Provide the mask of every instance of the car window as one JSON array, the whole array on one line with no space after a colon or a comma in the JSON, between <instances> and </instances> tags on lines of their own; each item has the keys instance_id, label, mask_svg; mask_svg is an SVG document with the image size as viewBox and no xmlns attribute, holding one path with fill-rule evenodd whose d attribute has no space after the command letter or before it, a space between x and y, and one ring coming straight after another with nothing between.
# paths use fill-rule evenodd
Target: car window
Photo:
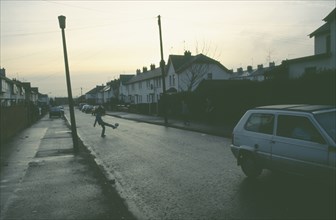
<instances>
[{"instance_id":1,"label":"car window","mask_svg":"<svg viewBox=\"0 0 336 220\"><path fill-rule=\"evenodd\" d=\"M291 138L308 141L320 143L324 143L324 141L322 137L316 128L307 117L298 116L280 115L278 116L277 131L276 133L278 137L279 136Z\"/></svg>"},{"instance_id":2,"label":"car window","mask_svg":"<svg viewBox=\"0 0 336 220\"><path fill-rule=\"evenodd\" d=\"M255 113L251 115L245 125L245 128L246 130L255 132L269 134L273 134L274 120L274 115L271 114Z\"/></svg>"}]
</instances>

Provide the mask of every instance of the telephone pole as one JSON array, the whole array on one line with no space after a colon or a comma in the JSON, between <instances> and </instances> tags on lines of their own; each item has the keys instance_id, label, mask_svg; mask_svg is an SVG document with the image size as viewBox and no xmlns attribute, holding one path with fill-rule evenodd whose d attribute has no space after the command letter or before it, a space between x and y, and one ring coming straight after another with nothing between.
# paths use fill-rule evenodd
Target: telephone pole
<instances>
[{"instance_id":1,"label":"telephone pole","mask_svg":"<svg viewBox=\"0 0 336 220\"><path fill-rule=\"evenodd\" d=\"M66 17L64 16L59 16L58 19L59 21L59 25L62 31L62 39L63 43L64 59L65 63L66 79L67 83L68 97L70 114L71 124L72 136L74 148L75 151L79 150L78 149L78 137L77 133L76 126L74 111L74 107L72 95L71 85L69 69L68 62L67 52L65 36L65 31L64 31L66 24L65 26L65 21Z\"/></svg>"},{"instance_id":2,"label":"telephone pole","mask_svg":"<svg viewBox=\"0 0 336 220\"><path fill-rule=\"evenodd\" d=\"M161 28L161 17L159 14L158 19L159 31L160 39L160 43L161 59L160 63L162 78L163 93L162 97L163 107L164 121L166 126L168 123L168 121L166 107L166 93L165 76L165 63L163 55L162 35Z\"/></svg>"}]
</instances>

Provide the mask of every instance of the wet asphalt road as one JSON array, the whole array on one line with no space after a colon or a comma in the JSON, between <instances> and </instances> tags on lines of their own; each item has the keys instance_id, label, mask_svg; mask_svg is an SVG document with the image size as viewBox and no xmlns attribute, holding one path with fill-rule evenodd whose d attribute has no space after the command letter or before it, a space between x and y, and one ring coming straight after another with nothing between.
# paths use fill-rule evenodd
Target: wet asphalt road
<instances>
[{"instance_id":1,"label":"wet asphalt road","mask_svg":"<svg viewBox=\"0 0 336 220\"><path fill-rule=\"evenodd\" d=\"M262 218L271 219L284 219L288 218L305 219L335 219L335 191L334 186L319 182L265 171L256 181L249 181L238 167L229 148L230 139L177 129L106 116L102 119L109 123L119 123L120 127L116 130L106 127L106 138L100 138L101 127L93 127L94 117L89 114L85 114L76 109L76 121L79 136L83 141L94 153L109 173L113 175L116 181L116 188L129 206L131 212L140 219L258 219Z\"/></svg>"}]
</instances>

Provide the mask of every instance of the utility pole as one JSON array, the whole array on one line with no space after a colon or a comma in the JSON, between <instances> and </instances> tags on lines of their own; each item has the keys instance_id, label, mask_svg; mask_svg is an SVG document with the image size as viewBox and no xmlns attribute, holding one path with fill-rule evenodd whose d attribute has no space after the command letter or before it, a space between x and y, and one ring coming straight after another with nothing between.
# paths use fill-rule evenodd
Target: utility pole
<instances>
[{"instance_id":1,"label":"utility pole","mask_svg":"<svg viewBox=\"0 0 336 220\"><path fill-rule=\"evenodd\" d=\"M165 76L165 63L163 55L162 37L161 26L161 17L159 14L158 19L159 31L160 39L160 43L161 59L160 64L162 76L163 96L162 94L163 110L165 126L166 125L168 124L168 122L166 107L166 93Z\"/></svg>"},{"instance_id":2,"label":"utility pole","mask_svg":"<svg viewBox=\"0 0 336 220\"><path fill-rule=\"evenodd\" d=\"M76 126L74 111L74 107L72 95L71 85L69 69L68 62L67 52L65 36L65 31L64 31L66 24L65 26L65 21L66 17L64 16L60 16L58 17L59 23L59 25L62 31L62 39L63 43L64 59L65 63L66 79L67 83L68 97L70 114L71 124L72 136L74 148L75 151L78 151L78 137L77 133Z\"/></svg>"}]
</instances>

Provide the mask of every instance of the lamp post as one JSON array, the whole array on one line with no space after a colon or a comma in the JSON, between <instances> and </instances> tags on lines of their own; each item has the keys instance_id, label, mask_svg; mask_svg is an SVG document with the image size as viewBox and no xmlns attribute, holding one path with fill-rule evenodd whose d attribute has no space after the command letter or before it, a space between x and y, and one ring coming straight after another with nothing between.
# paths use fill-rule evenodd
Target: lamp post
<instances>
[{"instance_id":1,"label":"lamp post","mask_svg":"<svg viewBox=\"0 0 336 220\"><path fill-rule=\"evenodd\" d=\"M159 32L160 38L160 43L161 59L160 63L162 79L163 93L162 97L163 107L164 121L166 126L168 123L168 121L166 107L166 93L165 76L165 62L163 56L162 36L161 27L161 17L159 14L158 19Z\"/></svg>"},{"instance_id":2,"label":"lamp post","mask_svg":"<svg viewBox=\"0 0 336 220\"><path fill-rule=\"evenodd\" d=\"M71 126L74 149L76 152L78 149L78 137L77 133L76 126L74 111L74 107L72 95L71 84L69 70L67 52L65 36L65 32L64 30L66 26L66 25L65 21L66 17L61 15L61 16L58 17L59 23L59 25L62 31L62 35L63 47L64 55L65 69L67 85L68 95L69 106L70 114Z\"/></svg>"}]
</instances>

